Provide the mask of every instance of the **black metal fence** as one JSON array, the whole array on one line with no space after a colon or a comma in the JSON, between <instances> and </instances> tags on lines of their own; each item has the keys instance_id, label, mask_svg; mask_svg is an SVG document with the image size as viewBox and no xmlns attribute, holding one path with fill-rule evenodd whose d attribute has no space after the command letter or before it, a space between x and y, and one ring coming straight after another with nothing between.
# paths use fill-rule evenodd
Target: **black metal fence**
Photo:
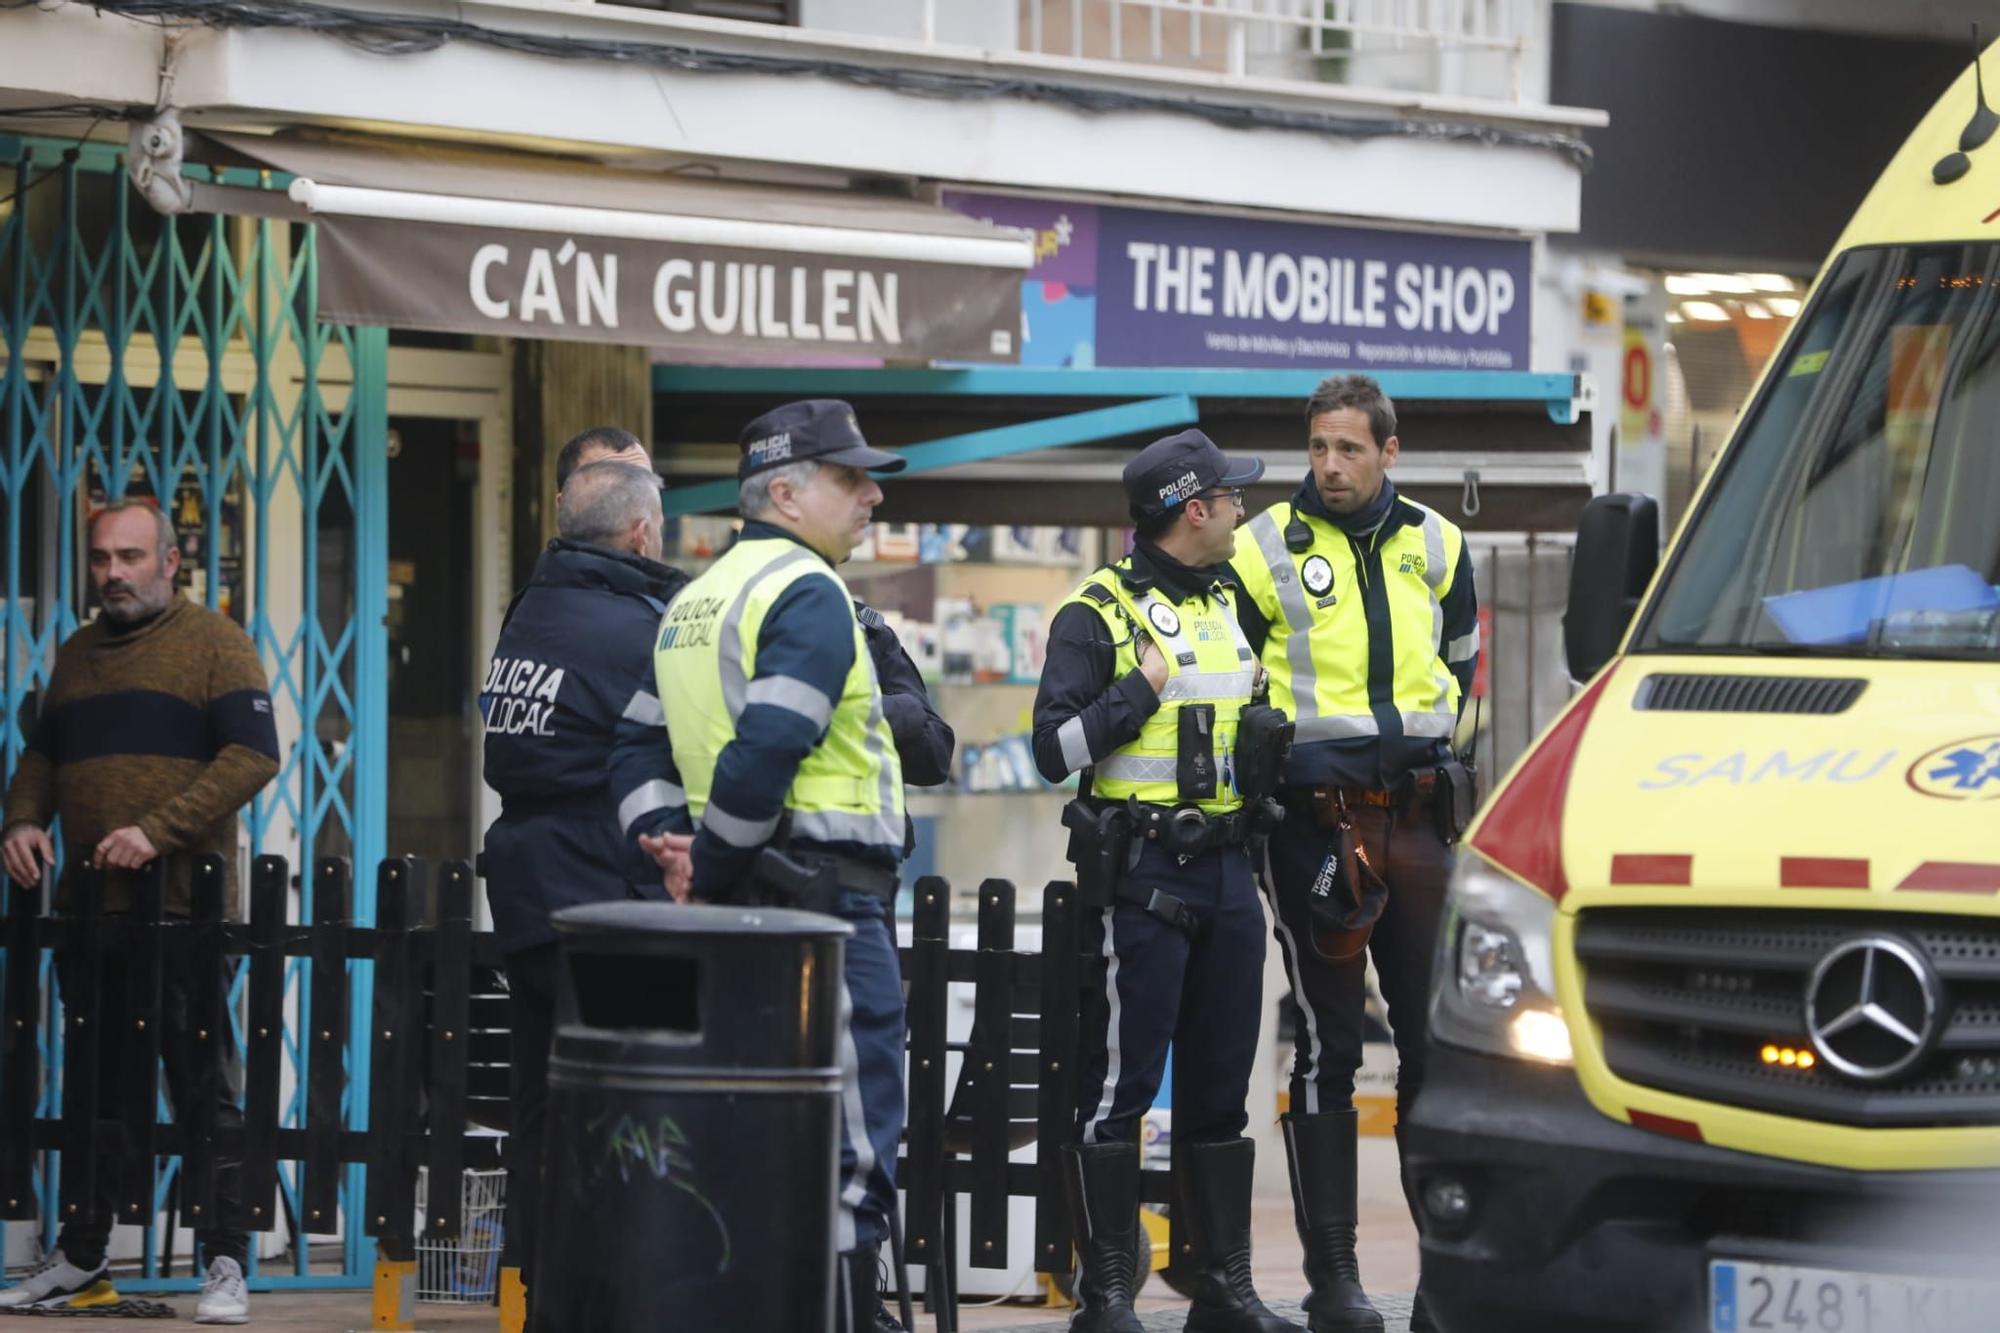
<instances>
[{"instance_id":1,"label":"black metal fence","mask_svg":"<svg viewBox=\"0 0 2000 1333\"><path fill-rule=\"evenodd\" d=\"M915 884L911 945L902 952L908 1012L908 1127L898 1176L905 1192L905 1264L925 1270L925 1299L941 1333L956 1329L957 1199L967 1197L969 1267L1010 1267L1009 1204L1017 1196L1035 1200L1034 1268L1066 1288L1072 1266L1071 1229L1059 1150L1072 1141L1076 1115L1079 1044L1078 1012L1082 972L1079 894L1073 882L1051 881L1041 896L1039 953L1016 948L1017 891L1011 882L992 878L979 886L976 948L951 948L948 881L928 876ZM947 1039L948 999L954 982L974 987L973 1018L965 1041ZM1142 1173L1141 1201L1171 1206L1171 1172L1151 1167ZM1169 1256L1184 1253L1186 1244L1169 1208ZM1031 1142L1036 1149L1033 1163L1011 1161L1011 1155ZM961 1058L947 1094L947 1063L953 1053Z\"/></svg>"},{"instance_id":2,"label":"black metal fence","mask_svg":"<svg viewBox=\"0 0 2000 1333\"><path fill-rule=\"evenodd\" d=\"M145 875L134 912L105 915L100 875L82 872L63 916L46 914L39 890L9 885L1 947L8 966L0 1010L0 1218L38 1220L37 1154L61 1151L60 1219L103 1219L102 1180L120 1183L111 1221L150 1221L155 1159L180 1156L179 1216L193 1226L216 1217L218 1162L239 1161L249 1230L336 1231L344 1167L367 1166L360 1227L392 1261L412 1258L416 1240L458 1237L462 1171L496 1166L498 1138L468 1132L468 1106L496 1096L467 1078L506 1067L505 1034L471 1020L476 969L500 964L491 935L471 930L473 869L461 861L430 869L415 858L388 859L377 868L376 926L350 924L350 867L331 857L317 865L311 925L286 922L289 868L282 857L258 857L250 874L248 922L224 921L222 861L198 860L188 918L162 914L163 875ZM1017 893L1010 881L988 880L979 887L977 947L952 949L949 883L931 876L916 883L911 943L902 953L908 1012L908 1125L899 1178L906 1193L901 1263L925 1271L925 1299L941 1331L955 1328L957 1199L966 1197L972 1266L1010 1267L1009 1200L1035 1200L1034 1269L1068 1281L1071 1237L1059 1152L1074 1130L1078 1049L1079 903L1074 884L1054 881L1042 892L1039 953L1016 948ZM201 1078L174 1121L160 1122L155 1096L108 1098L101 1086L101 1043L113 1040L127 1087L156 1089L163 1021L161 980L170 952L184 950L201 971L247 958L246 1002L235 1016L217 991L191 1021L198 1043L234 1043L238 1016L245 1081L242 1128L214 1124L218 1058L195 1061ZM309 959L303 1125L282 1126L286 968L290 959ZM75 991L63 998L60 1111L42 1116L42 951L64 954ZM372 961L367 1116L361 1129L345 1055L354 960ZM975 988L971 1030L963 1041L947 1039L948 1003L954 983ZM98 984L107 965L124 969L123 1004L107 1013ZM1152 1168L1141 1182L1145 1202L1168 1204L1170 1173ZM297 1216L277 1181L280 1161L300 1163ZM429 1170L426 1216L415 1217L418 1167ZM1037 1145L1034 1163L1010 1160L1027 1143Z\"/></svg>"},{"instance_id":3,"label":"black metal fence","mask_svg":"<svg viewBox=\"0 0 2000 1333\"><path fill-rule=\"evenodd\" d=\"M316 867L311 925L288 923L289 866L270 855L252 864L247 923L223 920L224 866L218 857L195 860L189 917L164 916L160 866L140 877L134 911L106 915L101 874L80 871L64 915L45 914L40 889L9 884L4 930L7 985L0 1003L0 1219L38 1221L45 1201L36 1181L38 1153L60 1151L59 1220L151 1221L156 1157L179 1156L178 1213L189 1226L217 1218L217 1163L239 1162L245 1219L247 1229L266 1232L286 1223L295 1237L341 1230L341 1184L349 1163L368 1167L360 1216L343 1219L378 1241L386 1258L408 1260L418 1234L451 1239L459 1235L463 1170L497 1165L497 1139L466 1134L473 964L498 964L491 937L471 930L473 871L464 861L446 862L435 873L416 858L390 858L377 871L376 926L351 925L348 862L330 857ZM192 1085L172 1121L160 1122L155 1095L166 1016L161 982L169 956L185 950L197 977L248 960L240 1039L219 987L194 987ZM46 948L65 956L72 987L62 996L60 1113L38 1116L43 1074L41 956ZM304 1068L304 1123L285 1128L282 1113L287 967L289 959L309 959L307 1023L296 1033ZM373 962L366 1118L360 1116L346 1058L353 960ZM216 1124L217 1087L233 1055L241 1055L244 1083L242 1127ZM112 1098L101 1085L109 1041L125 1088L145 1093ZM123 973L118 1011L105 1011L101 983L109 966ZM279 1187L279 1162L300 1164L297 1207ZM418 1167L431 1173L426 1217L414 1216ZM100 1182L114 1182L117 1198L106 1201Z\"/></svg>"}]
</instances>

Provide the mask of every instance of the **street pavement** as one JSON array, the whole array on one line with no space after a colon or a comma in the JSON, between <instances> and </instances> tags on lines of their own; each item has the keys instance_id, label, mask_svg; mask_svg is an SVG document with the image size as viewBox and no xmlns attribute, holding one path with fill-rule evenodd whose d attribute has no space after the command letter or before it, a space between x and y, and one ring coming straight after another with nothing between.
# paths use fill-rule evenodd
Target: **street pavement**
<instances>
[{"instance_id":1,"label":"street pavement","mask_svg":"<svg viewBox=\"0 0 2000 1333\"><path fill-rule=\"evenodd\" d=\"M1359 1257L1363 1276L1386 1319L1388 1333L1406 1333L1409 1297L1417 1276L1416 1235L1400 1192L1393 1140L1378 1138L1361 1141ZM1253 1209L1253 1270L1259 1291L1275 1311L1297 1317L1298 1302L1306 1293L1289 1198L1280 1192L1259 1195ZM338 1333L372 1329L368 1292L254 1293L252 1327ZM969 1333L1053 1333L1066 1327L1072 1311L1019 1300L987 1305L969 1297L960 1308L959 1327ZM474 1330L490 1333L497 1328L497 1311L491 1306L456 1306L425 1303L417 1306L415 1328L420 1333ZM1137 1306L1147 1330L1180 1330L1188 1305L1155 1276L1146 1285ZM192 1319L194 1296L176 1293L164 1298L184 1322ZM930 1330L936 1324L918 1308L917 1330Z\"/></svg>"}]
</instances>

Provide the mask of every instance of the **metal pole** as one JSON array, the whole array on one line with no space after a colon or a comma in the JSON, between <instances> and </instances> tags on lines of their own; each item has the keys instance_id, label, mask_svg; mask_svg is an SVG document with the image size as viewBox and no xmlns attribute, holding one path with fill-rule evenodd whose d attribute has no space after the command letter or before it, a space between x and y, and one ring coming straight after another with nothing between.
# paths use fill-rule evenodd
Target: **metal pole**
<instances>
[{"instance_id":1,"label":"metal pole","mask_svg":"<svg viewBox=\"0 0 2000 1333\"><path fill-rule=\"evenodd\" d=\"M1525 637L1527 652L1524 678L1526 707L1527 729L1524 735L1524 748L1537 732L1535 699L1536 665L1536 594L1538 577L1537 560L1537 534L1531 530L1527 533L1527 611Z\"/></svg>"}]
</instances>

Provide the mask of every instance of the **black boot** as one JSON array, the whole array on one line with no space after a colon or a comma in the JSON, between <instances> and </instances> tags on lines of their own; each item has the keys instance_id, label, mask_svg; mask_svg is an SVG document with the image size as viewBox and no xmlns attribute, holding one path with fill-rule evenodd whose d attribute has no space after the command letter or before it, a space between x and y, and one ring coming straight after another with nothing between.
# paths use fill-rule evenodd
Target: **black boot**
<instances>
[{"instance_id":1,"label":"black boot","mask_svg":"<svg viewBox=\"0 0 2000 1333\"><path fill-rule=\"evenodd\" d=\"M880 1293L878 1264L879 1246L865 1245L840 1254L839 1287L836 1300L836 1329L842 1333L903 1333L903 1326L884 1306Z\"/></svg>"},{"instance_id":2,"label":"black boot","mask_svg":"<svg viewBox=\"0 0 2000 1333\"><path fill-rule=\"evenodd\" d=\"M1192 1306L1185 1327L1186 1333L1302 1333L1299 1326L1273 1313L1258 1299L1251 1277L1251 1208L1255 1144L1248 1138L1215 1143L1194 1144L1186 1149L1181 1192L1186 1209L1185 1219L1194 1250L1187 1277Z\"/></svg>"},{"instance_id":3,"label":"black boot","mask_svg":"<svg viewBox=\"0 0 2000 1333\"><path fill-rule=\"evenodd\" d=\"M1143 1328L1131 1306L1138 1279L1135 1254L1141 1165L1137 1144L1107 1143L1064 1147L1063 1160L1079 1266L1075 1287L1078 1309L1070 1325L1071 1333L1143 1333Z\"/></svg>"},{"instance_id":4,"label":"black boot","mask_svg":"<svg viewBox=\"0 0 2000 1333\"><path fill-rule=\"evenodd\" d=\"M1420 1279L1418 1291L1414 1295L1409 1326L1411 1333L1438 1333L1438 1327L1428 1311Z\"/></svg>"},{"instance_id":5,"label":"black boot","mask_svg":"<svg viewBox=\"0 0 2000 1333\"><path fill-rule=\"evenodd\" d=\"M1373 1307L1361 1285L1355 1249L1357 1220L1357 1112L1348 1110L1307 1115L1292 1113L1283 1122L1290 1167L1295 1219L1304 1255L1304 1272L1313 1290L1304 1303L1310 1333L1377 1333L1384 1328L1383 1318Z\"/></svg>"}]
</instances>

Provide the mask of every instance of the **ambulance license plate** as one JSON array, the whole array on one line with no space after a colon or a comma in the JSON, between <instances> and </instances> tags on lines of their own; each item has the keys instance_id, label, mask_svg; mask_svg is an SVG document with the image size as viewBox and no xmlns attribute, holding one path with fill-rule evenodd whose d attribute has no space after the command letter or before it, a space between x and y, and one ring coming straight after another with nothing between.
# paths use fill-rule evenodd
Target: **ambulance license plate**
<instances>
[{"instance_id":1,"label":"ambulance license plate","mask_svg":"<svg viewBox=\"0 0 2000 1333\"><path fill-rule=\"evenodd\" d=\"M1710 1262L1710 1333L1987 1333L2000 1325L2000 1286L1962 1281L1727 1260Z\"/></svg>"}]
</instances>

